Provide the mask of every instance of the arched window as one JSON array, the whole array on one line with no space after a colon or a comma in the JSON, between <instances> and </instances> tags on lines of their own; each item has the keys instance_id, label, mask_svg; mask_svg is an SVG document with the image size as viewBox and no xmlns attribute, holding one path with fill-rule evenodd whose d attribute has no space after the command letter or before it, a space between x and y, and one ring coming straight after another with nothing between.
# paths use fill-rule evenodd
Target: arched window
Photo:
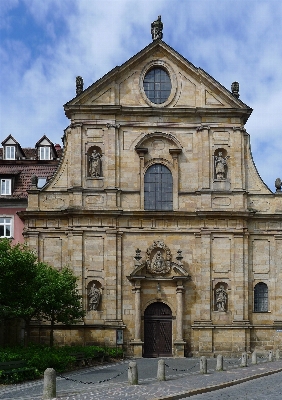
<instances>
[{"instance_id":1,"label":"arched window","mask_svg":"<svg viewBox=\"0 0 282 400\"><path fill-rule=\"evenodd\" d=\"M265 283L259 282L261 283L256 284L254 288L254 312L267 312L268 310L268 287Z\"/></svg>"},{"instance_id":2,"label":"arched window","mask_svg":"<svg viewBox=\"0 0 282 400\"><path fill-rule=\"evenodd\" d=\"M144 206L145 210L173 210L173 181L171 171L165 166L161 164L154 164L146 171L144 179Z\"/></svg>"}]
</instances>

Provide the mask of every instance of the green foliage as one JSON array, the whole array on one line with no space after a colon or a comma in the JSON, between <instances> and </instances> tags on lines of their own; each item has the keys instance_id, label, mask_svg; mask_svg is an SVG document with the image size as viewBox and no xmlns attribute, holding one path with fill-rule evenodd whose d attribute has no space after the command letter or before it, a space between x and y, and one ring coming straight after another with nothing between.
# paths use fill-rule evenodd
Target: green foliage
<instances>
[{"instance_id":1,"label":"green foliage","mask_svg":"<svg viewBox=\"0 0 282 400\"><path fill-rule=\"evenodd\" d=\"M31 302L31 294L36 288L35 278L37 273L37 256L24 245L18 244L12 247L10 240L6 238L4 238L0 240L0 319L17 318L30 319L34 314L37 306Z\"/></svg>"},{"instance_id":2,"label":"green foliage","mask_svg":"<svg viewBox=\"0 0 282 400\"><path fill-rule=\"evenodd\" d=\"M35 317L39 319L43 319L51 322L51 326L50 345L53 346L53 335L54 325L57 323L69 324L74 323L81 319L85 314L82 308L81 296L79 295L76 283L77 279L69 269L65 268L59 271L46 264L37 261L36 255L24 245L19 244L12 246L10 240L5 238L0 240L0 319L22 318L26 321L27 337L29 337L29 324L31 319Z\"/></svg>"},{"instance_id":3,"label":"green foliage","mask_svg":"<svg viewBox=\"0 0 282 400\"><path fill-rule=\"evenodd\" d=\"M29 380L32 380L40 377L40 372L35 368L25 367L17 369L14 369L8 372L6 371L1 371L0 369L0 383L9 384L13 384L18 383Z\"/></svg>"},{"instance_id":4,"label":"green foliage","mask_svg":"<svg viewBox=\"0 0 282 400\"><path fill-rule=\"evenodd\" d=\"M38 318L50 321L51 325L50 345L53 346L53 329L55 323L60 323L69 324L74 323L81 319L85 314L82 308L81 297L78 292L76 283L77 279L69 269L65 268L59 271L43 263L39 263L37 277L36 277L38 289L35 295L36 302L39 306Z\"/></svg>"},{"instance_id":5,"label":"green foliage","mask_svg":"<svg viewBox=\"0 0 282 400\"><path fill-rule=\"evenodd\" d=\"M108 356L112 358L118 358L122 357L122 350L114 348L95 346L74 346L50 347L43 345L30 345L27 347L0 348L0 363L3 362L19 360L23 360L27 361L27 368L23 368L16 370L8 376L2 371L0 365L0 383L15 383L30 379L34 379L43 374L47 368L54 368L56 372L61 373L74 368L75 366L75 358L72 354L80 353L84 354L86 360L99 360L104 356Z\"/></svg>"},{"instance_id":6,"label":"green foliage","mask_svg":"<svg viewBox=\"0 0 282 400\"><path fill-rule=\"evenodd\" d=\"M111 358L119 358L123 357L123 351L121 347L113 348L106 347L105 349L106 353L107 356Z\"/></svg>"}]
</instances>

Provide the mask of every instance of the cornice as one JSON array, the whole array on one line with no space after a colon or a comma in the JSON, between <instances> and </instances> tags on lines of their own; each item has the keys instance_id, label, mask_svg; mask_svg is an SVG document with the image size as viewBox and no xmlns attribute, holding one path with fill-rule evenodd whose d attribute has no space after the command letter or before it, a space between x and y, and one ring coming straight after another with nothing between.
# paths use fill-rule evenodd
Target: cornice
<instances>
[{"instance_id":1,"label":"cornice","mask_svg":"<svg viewBox=\"0 0 282 400\"><path fill-rule=\"evenodd\" d=\"M130 114L143 116L162 115L185 116L198 116L217 115L218 117L223 116L234 116L234 115L243 117L247 120L250 115L251 115L252 109L248 108L219 108L189 107L173 108L165 107L161 108L153 107L136 107L117 105L83 105L78 104L74 105L69 105L65 106L66 117L71 118L73 114L78 113L105 114L126 115Z\"/></svg>"}]
</instances>

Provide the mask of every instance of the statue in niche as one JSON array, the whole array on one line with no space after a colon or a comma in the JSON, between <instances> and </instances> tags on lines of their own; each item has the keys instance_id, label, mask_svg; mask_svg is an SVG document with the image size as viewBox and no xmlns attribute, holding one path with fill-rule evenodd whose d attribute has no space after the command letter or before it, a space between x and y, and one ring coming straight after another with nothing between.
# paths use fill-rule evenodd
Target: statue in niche
<instances>
[{"instance_id":1,"label":"statue in niche","mask_svg":"<svg viewBox=\"0 0 282 400\"><path fill-rule=\"evenodd\" d=\"M91 177L100 177L101 175L101 159L102 155L94 149L92 153L89 157L89 173Z\"/></svg>"},{"instance_id":2,"label":"statue in niche","mask_svg":"<svg viewBox=\"0 0 282 400\"><path fill-rule=\"evenodd\" d=\"M216 179L221 180L226 179L227 175L227 161L228 157L223 157L223 153L219 151L218 156L215 156L215 173Z\"/></svg>"},{"instance_id":3,"label":"statue in niche","mask_svg":"<svg viewBox=\"0 0 282 400\"><path fill-rule=\"evenodd\" d=\"M217 311L226 311L227 301L227 293L224 287L224 285L219 285L221 286L217 289L216 290L216 305Z\"/></svg>"},{"instance_id":4,"label":"statue in niche","mask_svg":"<svg viewBox=\"0 0 282 400\"><path fill-rule=\"evenodd\" d=\"M88 293L89 301L89 308L90 312L92 310L96 311L98 307L100 302L101 294L100 290L98 289L94 283L93 284Z\"/></svg>"}]
</instances>

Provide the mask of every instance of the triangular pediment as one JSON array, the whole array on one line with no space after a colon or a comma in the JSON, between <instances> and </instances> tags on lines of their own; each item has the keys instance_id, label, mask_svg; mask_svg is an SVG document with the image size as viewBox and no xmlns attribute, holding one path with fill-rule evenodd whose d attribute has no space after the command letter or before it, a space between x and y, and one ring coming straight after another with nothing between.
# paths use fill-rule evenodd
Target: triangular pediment
<instances>
[{"instance_id":1,"label":"triangular pediment","mask_svg":"<svg viewBox=\"0 0 282 400\"><path fill-rule=\"evenodd\" d=\"M161 40L157 40L146 47L119 67L115 68L103 77L86 89L79 95L64 106L68 117L71 115L71 109L80 106L80 110L83 110L83 105L87 109L98 106L116 106L143 107L143 108L155 106L159 108L214 108L243 109L250 108L241 101L203 70L196 67L164 42ZM169 99L162 104L152 104L147 97L143 85L143 79L147 72L151 70L154 66L162 68L166 70L171 80L171 93Z\"/></svg>"}]
</instances>

